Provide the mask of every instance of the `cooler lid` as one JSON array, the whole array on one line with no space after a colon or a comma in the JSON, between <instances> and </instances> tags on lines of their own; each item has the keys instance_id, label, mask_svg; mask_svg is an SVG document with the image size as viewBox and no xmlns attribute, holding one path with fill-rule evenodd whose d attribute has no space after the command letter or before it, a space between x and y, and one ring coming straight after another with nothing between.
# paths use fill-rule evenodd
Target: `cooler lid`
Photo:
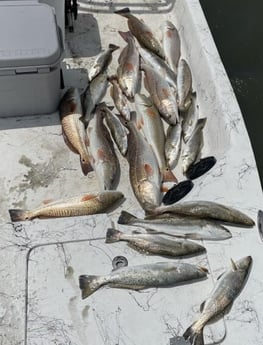
<instances>
[{"instance_id":1,"label":"cooler lid","mask_svg":"<svg viewBox=\"0 0 263 345\"><path fill-rule=\"evenodd\" d=\"M31 1L0 1L0 68L5 68L25 66L39 66L55 64L60 57L62 53L61 43L55 16L53 10L50 6Z\"/></svg>"}]
</instances>

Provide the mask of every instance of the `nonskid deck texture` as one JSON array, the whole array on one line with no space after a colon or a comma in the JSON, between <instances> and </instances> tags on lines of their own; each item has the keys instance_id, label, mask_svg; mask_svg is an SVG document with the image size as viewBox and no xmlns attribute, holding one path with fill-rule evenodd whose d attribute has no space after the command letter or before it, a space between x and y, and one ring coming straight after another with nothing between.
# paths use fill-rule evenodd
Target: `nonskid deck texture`
<instances>
[{"instance_id":1,"label":"nonskid deck texture","mask_svg":"<svg viewBox=\"0 0 263 345\"><path fill-rule=\"evenodd\" d=\"M169 260L135 252L124 243L104 244L106 229L116 222L122 209L141 217L143 213L128 183L128 164L120 155L121 175L118 190L124 193L126 201L111 214L35 221L11 224L8 213L9 208L32 208L51 198L55 200L98 189L97 181L93 172L86 176L81 173L78 156L70 152L63 141L58 113L43 116L0 119L2 163L0 167L1 181L1 259L0 266L1 278L0 297L0 344L19 344L38 345L46 344L139 345L147 343L169 345L176 336L181 336L185 330L199 316L199 306L208 295L217 277L230 266L230 258L236 260L247 255L254 257L252 271L246 286L224 319L205 328L205 341L209 344L220 341L226 345L245 344L262 343L263 331L261 325L263 314L261 267L262 257L261 244L256 225L252 228L228 227L234 236L227 241L201 243L207 248L207 253L183 261L205 266L211 271L208 279L190 284L169 288L150 289L140 292L103 287L87 299L82 301L77 278L81 274L108 274L112 268L112 259L119 254L127 258L130 266ZM195 180L193 189L184 200L211 200L234 207L256 219L256 215L263 202L261 188L254 157L243 119L210 34L198 1L147 1L142 2L100 1L80 1L80 15L75 24L75 33L66 33L65 85L85 88L87 72L98 53L110 43L123 47L124 43L117 30L128 31L126 19L116 15L113 11L129 6L132 12L144 20L161 38L161 26L163 21L168 19L176 25L181 36L183 57L189 62L193 76L193 86L197 93L201 117L207 117L202 156L214 155L218 162L208 173ZM118 53L115 52L109 75L116 71ZM176 168L176 175L182 180L180 169ZM126 231L125 225L118 225L119 230ZM113 103L108 95L105 99L108 104Z\"/></svg>"}]
</instances>

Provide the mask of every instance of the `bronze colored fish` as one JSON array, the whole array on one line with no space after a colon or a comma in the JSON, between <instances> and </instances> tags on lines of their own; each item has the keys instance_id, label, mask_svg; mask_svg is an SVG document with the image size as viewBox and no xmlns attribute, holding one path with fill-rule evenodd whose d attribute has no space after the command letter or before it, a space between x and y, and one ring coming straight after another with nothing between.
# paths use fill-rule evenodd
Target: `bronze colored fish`
<instances>
[{"instance_id":1,"label":"bronze colored fish","mask_svg":"<svg viewBox=\"0 0 263 345\"><path fill-rule=\"evenodd\" d=\"M106 192L85 194L75 197L63 200L60 200L46 204L35 209L31 210L10 209L9 211L12 222L20 221L31 220L35 218L51 218L64 217L81 216L102 213L113 206L119 201L123 198L123 193L116 191L104 191Z\"/></svg>"},{"instance_id":2,"label":"bronze colored fish","mask_svg":"<svg viewBox=\"0 0 263 345\"><path fill-rule=\"evenodd\" d=\"M129 8L124 8L122 9L114 12L128 19L128 25L129 29L131 32L136 38L141 45L150 50L162 58L164 58L164 53L162 48L159 42L152 31L149 26L147 26L144 22L140 20L130 12Z\"/></svg>"},{"instance_id":3,"label":"bronze colored fish","mask_svg":"<svg viewBox=\"0 0 263 345\"><path fill-rule=\"evenodd\" d=\"M131 185L134 193L137 199L145 211L159 206L161 201L161 194L160 190L161 184L161 175L157 160L151 147L147 141L146 141L133 122L131 120L125 124L129 131L128 136L128 145L127 158L129 165L129 173Z\"/></svg>"},{"instance_id":4,"label":"bronze colored fish","mask_svg":"<svg viewBox=\"0 0 263 345\"><path fill-rule=\"evenodd\" d=\"M127 242L129 247L138 251L153 255L160 255L173 257L177 257L193 255L203 253L207 250L204 247L192 241L184 239L172 239L162 236L143 233L136 231L131 234L125 233L115 229L109 228L106 234L106 243L113 243L121 241Z\"/></svg>"},{"instance_id":5,"label":"bronze colored fish","mask_svg":"<svg viewBox=\"0 0 263 345\"><path fill-rule=\"evenodd\" d=\"M165 158L165 136L163 123L161 119L160 115L158 111L154 105L151 99L147 97L143 94L135 94L135 106L137 113L141 118L139 125L142 129L146 139L151 146L155 155L157 159L158 163L162 176L162 180L165 182L172 181L176 183L178 182L176 178L171 170L168 165Z\"/></svg>"},{"instance_id":6,"label":"bronze colored fish","mask_svg":"<svg viewBox=\"0 0 263 345\"><path fill-rule=\"evenodd\" d=\"M167 80L163 78L151 67L145 64L141 64L141 68L145 73L146 80L145 85L147 90L150 94L154 104L160 113L160 114L167 123L171 125L176 125L179 117L178 112L178 108L174 90L169 84Z\"/></svg>"},{"instance_id":7,"label":"bronze colored fish","mask_svg":"<svg viewBox=\"0 0 263 345\"><path fill-rule=\"evenodd\" d=\"M87 138L86 134L85 127L82 117L83 116L81 103L80 96L78 89L71 87L65 94L62 99L59 107L62 129L63 136L66 143L73 152L77 153L80 157L80 161L83 173L86 175L93 170L90 162L88 152L86 146Z\"/></svg>"},{"instance_id":8,"label":"bronze colored fish","mask_svg":"<svg viewBox=\"0 0 263 345\"><path fill-rule=\"evenodd\" d=\"M119 179L120 174L120 170L119 161L117 157L111 137L109 132L103 121L104 117L104 113L103 108L105 109L105 104L101 104L96 107L95 115L89 122L87 129L87 134L89 139L88 144L88 151L90 155L91 159L91 163L97 177L101 190L107 190L114 189Z\"/></svg>"}]
</instances>

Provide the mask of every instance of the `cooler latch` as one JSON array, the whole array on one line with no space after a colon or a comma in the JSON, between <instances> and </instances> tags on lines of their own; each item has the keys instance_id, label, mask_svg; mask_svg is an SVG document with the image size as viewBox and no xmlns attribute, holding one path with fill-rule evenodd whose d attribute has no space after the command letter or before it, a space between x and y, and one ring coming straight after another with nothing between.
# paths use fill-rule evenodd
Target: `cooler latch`
<instances>
[{"instance_id":1,"label":"cooler latch","mask_svg":"<svg viewBox=\"0 0 263 345\"><path fill-rule=\"evenodd\" d=\"M39 68L35 67L19 67L15 69L15 74L29 74L44 73L48 73L50 72L50 68L48 67L43 67Z\"/></svg>"}]
</instances>

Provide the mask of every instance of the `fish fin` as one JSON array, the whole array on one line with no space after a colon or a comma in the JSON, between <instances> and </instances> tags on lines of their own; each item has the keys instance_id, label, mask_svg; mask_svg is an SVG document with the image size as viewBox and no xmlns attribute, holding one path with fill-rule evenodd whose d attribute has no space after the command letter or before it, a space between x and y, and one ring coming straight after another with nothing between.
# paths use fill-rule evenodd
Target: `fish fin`
<instances>
[{"instance_id":1,"label":"fish fin","mask_svg":"<svg viewBox=\"0 0 263 345\"><path fill-rule=\"evenodd\" d=\"M127 42L128 42L131 37L133 40L133 36L131 32L129 31L125 32L121 31L118 31L118 32L123 39Z\"/></svg>"},{"instance_id":2,"label":"fish fin","mask_svg":"<svg viewBox=\"0 0 263 345\"><path fill-rule=\"evenodd\" d=\"M220 274L217 278L218 281L222 276L223 276L224 272Z\"/></svg>"},{"instance_id":3,"label":"fish fin","mask_svg":"<svg viewBox=\"0 0 263 345\"><path fill-rule=\"evenodd\" d=\"M230 259L231 261L232 271L237 271L238 269L237 265L236 264L232 258Z\"/></svg>"},{"instance_id":4,"label":"fish fin","mask_svg":"<svg viewBox=\"0 0 263 345\"><path fill-rule=\"evenodd\" d=\"M153 234L162 234L163 232L157 230L151 229L144 229L148 232L146 233Z\"/></svg>"},{"instance_id":5,"label":"fish fin","mask_svg":"<svg viewBox=\"0 0 263 345\"><path fill-rule=\"evenodd\" d=\"M131 16L131 12L129 8L127 7L124 8L120 10L114 11L115 14L118 14L127 18L129 18Z\"/></svg>"},{"instance_id":6,"label":"fish fin","mask_svg":"<svg viewBox=\"0 0 263 345\"><path fill-rule=\"evenodd\" d=\"M28 220L31 219L28 216L28 212L27 210L17 209L9 209L9 214L12 222Z\"/></svg>"},{"instance_id":7,"label":"fish fin","mask_svg":"<svg viewBox=\"0 0 263 345\"><path fill-rule=\"evenodd\" d=\"M170 187L165 186L167 185L162 184L160 190L162 190L160 191L164 193L168 192L169 188Z\"/></svg>"},{"instance_id":8,"label":"fish fin","mask_svg":"<svg viewBox=\"0 0 263 345\"><path fill-rule=\"evenodd\" d=\"M151 165L146 163L145 165L144 163L144 169L147 176L152 176L154 172L154 171Z\"/></svg>"},{"instance_id":9,"label":"fish fin","mask_svg":"<svg viewBox=\"0 0 263 345\"><path fill-rule=\"evenodd\" d=\"M79 287L81 290L82 299L84 299L91 295L93 293L102 286L100 282L98 282L98 276L92 275L80 275L79 278Z\"/></svg>"},{"instance_id":10,"label":"fish fin","mask_svg":"<svg viewBox=\"0 0 263 345\"><path fill-rule=\"evenodd\" d=\"M122 233L121 231L111 228L108 228L107 230L105 243L112 243L120 241L120 237Z\"/></svg>"},{"instance_id":11,"label":"fish fin","mask_svg":"<svg viewBox=\"0 0 263 345\"><path fill-rule=\"evenodd\" d=\"M178 181L176 177L171 170L167 166L164 170L162 176L163 174L163 182L173 182L178 183Z\"/></svg>"},{"instance_id":12,"label":"fish fin","mask_svg":"<svg viewBox=\"0 0 263 345\"><path fill-rule=\"evenodd\" d=\"M120 216L118 220L118 224L128 224L132 223L132 221L137 219L138 218L133 215L125 211L121 211L121 212Z\"/></svg>"},{"instance_id":13,"label":"fish fin","mask_svg":"<svg viewBox=\"0 0 263 345\"><path fill-rule=\"evenodd\" d=\"M206 301L203 301L200 306L200 311L202 314L205 304Z\"/></svg>"},{"instance_id":14,"label":"fish fin","mask_svg":"<svg viewBox=\"0 0 263 345\"><path fill-rule=\"evenodd\" d=\"M112 75L108 77L108 81L111 82L116 81L117 83L118 79L116 74L115 74L113 75Z\"/></svg>"},{"instance_id":15,"label":"fish fin","mask_svg":"<svg viewBox=\"0 0 263 345\"><path fill-rule=\"evenodd\" d=\"M195 323L188 328L186 330L183 335L184 339L189 341L191 345L204 345L203 328L197 332L194 328Z\"/></svg>"},{"instance_id":16,"label":"fish fin","mask_svg":"<svg viewBox=\"0 0 263 345\"><path fill-rule=\"evenodd\" d=\"M133 229L132 234L142 234L143 232L138 230L134 230Z\"/></svg>"},{"instance_id":17,"label":"fish fin","mask_svg":"<svg viewBox=\"0 0 263 345\"><path fill-rule=\"evenodd\" d=\"M46 199L42 201L42 204L46 205L51 203L55 201L54 199Z\"/></svg>"},{"instance_id":18,"label":"fish fin","mask_svg":"<svg viewBox=\"0 0 263 345\"><path fill-rule=\"evenodd\" d=\"M91 200L97 197L96 195L92 194L89 194L85 195L81 198L81 202L85 202L86 201Z\"/></svg>"},{"instance_id":19,"label":"fish fin","mask_svg":"<svg viewBox=\"0 0 263 345\"><path fill-rule=\"evenodd\" d=\"M108 47L112 52L120 48L120 47L114 44L110 43Z\"/></svg>"}]
</instances>

